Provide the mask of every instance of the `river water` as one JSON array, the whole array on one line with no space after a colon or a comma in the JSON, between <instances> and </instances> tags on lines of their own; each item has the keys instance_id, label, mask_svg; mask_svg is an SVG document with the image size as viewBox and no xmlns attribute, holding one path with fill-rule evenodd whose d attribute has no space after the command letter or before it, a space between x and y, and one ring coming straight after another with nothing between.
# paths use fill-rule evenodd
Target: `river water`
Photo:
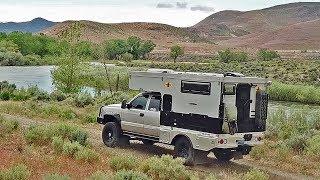
<instances>
[{"instance_id":1,"label":"river water","mask_svg":"<svg viewBox=\"0 0 320 180\"><path fill-rule=\"evenodd\" d=\"M54 84L53 86L51 75L51 71L53 70L54 66L31 66L25 67L15 66L11 67L5 66L0 66L0 81L8 81L8 82L16 84L18 88L22 88L22 87L26 88L30 86L37 86L41 89L46 90L44 91L51 92L54 88ZM314 106L306 105L298 103L284 102L270 102L269 109L272 113L281 107L289 110L293 108L296 109L308 108L311 110L319 110L320 106ZM91 89L89 89L89 91L94 91Z\"/></svg>"}]
</instances>

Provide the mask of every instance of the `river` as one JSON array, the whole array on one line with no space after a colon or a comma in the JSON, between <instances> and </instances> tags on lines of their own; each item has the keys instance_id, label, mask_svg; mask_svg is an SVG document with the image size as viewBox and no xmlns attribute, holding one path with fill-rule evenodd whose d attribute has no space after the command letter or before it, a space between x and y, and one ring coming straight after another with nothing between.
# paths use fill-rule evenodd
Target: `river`
<instances>
[{"instance_id":1,"label":"river","mask_svg":"<svg viewBox=\"0 0 320 180\"><path fill-rule=\"evenodd\" d=\"M52 92L54 88L53 82L51 76L51 71L53 70L54 66L29 66L25 67L15 66L10 67L6 66L0 66L0 81L8 81L8 82L16 84L18 88L22 88L22 87L26 88L30 86L38 86L39 88L44 90L48 92ZM304 104L288 102L270 102L269 105L269 109L272 113L273 112L278 109L278 108L283 107L286 109L293 109L291 108L297 109L308 108L311 110L319 110L320 106L304 105ZM93 92L93 89L88 88L85 90Z\"/></svg>"}]
</instances>

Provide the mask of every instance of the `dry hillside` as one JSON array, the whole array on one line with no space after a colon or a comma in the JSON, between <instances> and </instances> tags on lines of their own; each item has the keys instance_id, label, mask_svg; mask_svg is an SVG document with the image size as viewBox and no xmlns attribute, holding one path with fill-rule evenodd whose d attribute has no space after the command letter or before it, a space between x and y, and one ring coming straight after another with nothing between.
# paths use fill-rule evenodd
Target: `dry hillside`
<instances>
[{"instance_id":1,"label":"dry hillside","mask_svg":"<svg viewBox=\"0 0 320 180\"><path fill-rule=\"evenodd\" d=\"M168 50L168 48L175 44L180 44L184 46L187 51L203 53L208 52L210 49L215 48L213 44L208 43L208 41L200 37L196 34L191 33L185 28L180 28L172 26L162 24L152 23L130 23L108 24L94 22L88 21L80 21L82 25L82 39L84 40L91 41L96 43L100 43L106 40L118 38L122 39L126 39L130 36L137 36L143 39L153 40L152 41L157 44L156 50L159 52ZM47 35L56 37L60 35L63 31L70 27L74 21L67 21L58 24L42 32Z\"/></svg>"}]
</instances>

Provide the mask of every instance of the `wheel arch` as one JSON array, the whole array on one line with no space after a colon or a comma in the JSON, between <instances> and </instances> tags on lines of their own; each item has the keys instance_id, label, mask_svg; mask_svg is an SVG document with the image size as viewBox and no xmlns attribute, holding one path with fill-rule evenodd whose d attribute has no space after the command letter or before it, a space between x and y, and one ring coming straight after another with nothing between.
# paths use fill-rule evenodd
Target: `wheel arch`
<instances>
[{"instance_id":1,"label":"wheel arch","mask_svg":"<svg viewBox=\"0 0 320 180\"><path fill-rule=\"evenodd\" d=\"M109 114L105 114L104 116L103 123L104 125L109 122L114 122L118 124L120 127L121 125L121 119L119 114L115 114L111 115Z\"/></svg>"},{"instance_id":2,"label":"wheel arch","mask_svg":"<svg viewBox=\"0 0 320 180\"><path fill-rule=\"evenodd\" d=\"M185 134L178 134L172 139L171 144L172 145L174 145L178 139L182 138L186 138L192 145L193 146L192 140Z\"/></svg>"}]
</instances>

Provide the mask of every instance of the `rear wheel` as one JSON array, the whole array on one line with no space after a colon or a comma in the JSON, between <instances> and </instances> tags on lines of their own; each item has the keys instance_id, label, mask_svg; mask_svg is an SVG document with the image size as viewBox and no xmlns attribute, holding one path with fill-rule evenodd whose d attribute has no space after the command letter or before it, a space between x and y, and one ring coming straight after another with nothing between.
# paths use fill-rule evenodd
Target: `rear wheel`
<instances>
[{"instance_id":1,"label":"rear wheel","mask_svg":"<svg viewBox=\"0 0 320 180\"><path fill-rule=\"evenodd\" d=\"M174 152L176 157L180 157L185 159L185 165L189 165L190 166L194 165L195 159L195 152L193 148L192 144L189 139L188 139L185 137L180 137L175 143Z\"/></svg>"},{"instance_id":2,"label":"rear wheel","mask_svg":"<svg viewBox=\"0 0 320 180\"><path fill-rule=\"evenodd\" d=\"M213 152L216 158L220 161L226 162L231 160L233 157L233 153L231 149L214 149Z\"/></svg>"},{"instance_id":3,"label":"rear wheel","mask_svg":"<svg viewBox=\"0 0 320 180\"><path fill-rule=\"evenodd\" d=\"M109 147L114 147L118 146L120 142L121 132L120 128L118 124L114 122L110 122L106 123L103 129L102 134L102 138L105 145Z\"/></svg>"}]
</instances>

